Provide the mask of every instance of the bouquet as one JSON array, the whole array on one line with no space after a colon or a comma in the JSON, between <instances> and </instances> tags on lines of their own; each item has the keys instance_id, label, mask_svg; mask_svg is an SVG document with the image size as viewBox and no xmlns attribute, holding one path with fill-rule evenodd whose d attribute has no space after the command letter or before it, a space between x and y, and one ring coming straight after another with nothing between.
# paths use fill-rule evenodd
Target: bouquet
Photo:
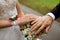
<instances>
[{"instance_id":1,"label":"bouquet","mask_svg":"<svg viewBox=\"0 0 60 40\"><path fill-rule=\"evenodd\" d=\"M29 33L30 29L31 23L29 23L25 26L26 28L22 30L21 30L25 38L25 40L42 40L38 38L34 38L34 33L31 34L30 31Z\"/></svg>"},{"instance_id":2,"label":"bouquet","mask_svg":"<svg viewBox=\"0 0 60 40\"><path fill-rule=\"evenodd\" d=\"M24 26L24 29L21 29L21 31L23 34L25 40L41 40L43 39L35 38L34 37L34 31L31 35L29 31L31 30L29 30L31 25L31 23L28 23L28 24ZM17 20L18 16L15 15L10 18L8 19L13 21Z\"/></svg>"}]
</instances>

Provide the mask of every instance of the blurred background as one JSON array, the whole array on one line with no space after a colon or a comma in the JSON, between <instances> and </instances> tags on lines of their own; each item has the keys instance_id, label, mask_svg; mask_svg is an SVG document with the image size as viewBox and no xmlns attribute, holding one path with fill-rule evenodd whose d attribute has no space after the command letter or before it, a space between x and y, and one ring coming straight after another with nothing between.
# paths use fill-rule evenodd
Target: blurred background
<instances>
[{"instance_id":1,"label":"blurred background","mask_svg":"<svg viewBox=\"0 0 60 40\"><path fill-rule=\"evenodd\" d=\"M28 7L32 8L32 9L37 11L44 15L53 9L60 1L60 0L19 0L20 3ZM57 22L60 22L60 18L56 19L59 21Z\"/></svg>"}]
</instances>

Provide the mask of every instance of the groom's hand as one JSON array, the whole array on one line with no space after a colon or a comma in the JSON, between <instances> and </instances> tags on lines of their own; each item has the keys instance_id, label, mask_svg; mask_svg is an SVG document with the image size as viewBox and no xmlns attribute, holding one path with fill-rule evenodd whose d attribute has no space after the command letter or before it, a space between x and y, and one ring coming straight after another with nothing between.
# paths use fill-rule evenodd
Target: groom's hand
<instances>
[{"instance_id":1,"label":"groom's hand","mask_svg":"<svg viewBox=\"0 0 60 40\"><path fill-rule=\"evenodd\" d=\"M17 19L16 22L17 24L22 25L26 24L35 20L38 16L37 16L33 14L28 14L24 15L24 16Z\"/></svg>"},{"instance_id":2,"label":"groom's hand","mask_svg":"<svg viewBox=\"0 0 60 40\"><path fill-rule=\"evenodd\" d=\"M53 20L50 16L46 15L45 16L37 18L36 20L31 23L34 25L31 26L30 31L32 32L36 30L35 35L35 36L39 36L43 30L47 33L48 33L50 28L53 21Z\"/></svg>"}]
</instances>

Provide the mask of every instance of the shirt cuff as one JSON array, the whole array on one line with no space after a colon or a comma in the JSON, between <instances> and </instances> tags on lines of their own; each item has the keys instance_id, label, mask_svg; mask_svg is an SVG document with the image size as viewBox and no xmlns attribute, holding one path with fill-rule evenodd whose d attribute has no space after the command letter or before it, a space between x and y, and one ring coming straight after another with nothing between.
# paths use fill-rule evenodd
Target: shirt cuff
<instances>
[{"instance_id":1,"label":"shirt cuff","mask_svg":"<svg viewBox=\"0 0 60 40\"><path fill-rule=\"evenodd\" d=\"M51 16L53 19L54 21L55 19L55 15L54 14L50 12L51 13L47 13L47 15Z\"/></svg>"}]
</instances>

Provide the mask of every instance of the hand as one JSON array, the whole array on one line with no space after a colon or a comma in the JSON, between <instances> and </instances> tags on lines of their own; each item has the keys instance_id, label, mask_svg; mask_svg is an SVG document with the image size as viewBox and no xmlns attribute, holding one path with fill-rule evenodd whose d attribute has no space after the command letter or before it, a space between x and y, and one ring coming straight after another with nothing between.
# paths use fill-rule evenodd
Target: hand
<instances>
[{"instance_id":1,"label":"hand","mask_svg":"<svg viewBox=\"0 0 60 40\"><path fill-rule=\"evenodd\" d=\"M28 14L24 15L24 16L19 18L16 20L17 24L22 25L23 25L35 20L37 17L36 15L32 14Z\"/></svg>"},{"instance_id":2,"label":"hand","mask_svg":"<svg viewBox=\"0 0 60 40\"><path fill-rule=\"evenodd\" d=\"M31 24L33 24L30 29L31 32L35 31L36 30L37 30L35 34L35 36L37 36L42 33L43 29L46 33L48 33L53 21L52 17L46 15L46 16L41 17L32 22Z\"/></svg>"}]
</instances>

